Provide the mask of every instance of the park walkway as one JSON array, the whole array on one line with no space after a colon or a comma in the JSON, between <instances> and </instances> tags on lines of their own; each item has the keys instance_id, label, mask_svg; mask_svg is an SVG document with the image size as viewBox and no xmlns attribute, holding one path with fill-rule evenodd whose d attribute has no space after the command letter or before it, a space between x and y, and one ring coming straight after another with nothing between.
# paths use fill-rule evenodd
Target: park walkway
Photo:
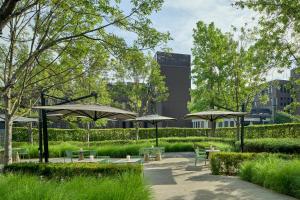
<instances>
[{"instance_id":1,"label":"park walkway","mask_svg":"<svg viewBox=\"0 0 300 200\"><path fill-rule=\"evenodd\" d=\"M189 153L169 153L162 161L158 162L153 161L145 164L145 176L148 180L154 193L154 199L159 200L295 200L295 198L280 194L248 182L240 180L238 177L220 176L211 175L208 167L194 166L193 154Z\"/></svg>"}]
</instances>

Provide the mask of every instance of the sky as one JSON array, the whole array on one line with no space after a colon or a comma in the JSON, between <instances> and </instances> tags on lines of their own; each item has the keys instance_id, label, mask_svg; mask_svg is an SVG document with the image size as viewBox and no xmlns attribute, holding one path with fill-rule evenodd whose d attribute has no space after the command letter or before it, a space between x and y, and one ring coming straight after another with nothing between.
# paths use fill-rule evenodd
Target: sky
<instances>
[{"instance_id":1,"label":"sky","mask_svg":"<svg viewBox=\"0 0 300 200\"><path fill-rule=\"evenodd\" d=\"M191 49L193 45L193 40L192 36L194 27L196 27L196 23L201 20L207 23L214 22L216 26L225 32L231 31L232 25L238 28L242 27L246 23L250 26L252 26L256 23L251 19L254 17L258 17L258 14L249 10L242 10L232 6L232 0L165 0L163 7L158 13L154 13L151 17L154 27L163 32L169 31L173 40L168 43L168 47L172 48L173 53L191 54ZM267 76L267 80L280 79L289 79L289 70L286 70L282 73L277 73L277 70L271 70Z\"/></svg>"}]
</instances>

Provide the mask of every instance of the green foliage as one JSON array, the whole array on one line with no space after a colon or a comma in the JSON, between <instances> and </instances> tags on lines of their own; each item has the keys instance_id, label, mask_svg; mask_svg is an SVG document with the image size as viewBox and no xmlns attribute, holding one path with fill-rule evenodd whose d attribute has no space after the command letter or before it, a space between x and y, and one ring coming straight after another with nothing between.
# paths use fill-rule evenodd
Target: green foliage
<instances>
[{"instance_id":1,"label":"green foliage","mask_svg":"<svg viewBox=\"0 0 300 200\"><path fill-rule=\"evenodd\" d=\"M274 156L271 156L267 158L262 158L245 162L241 165L240 170L239 176L244 180L249 181L262 186L276 191L285 194L293 196L300 199L300 159L289 160L281 159Z\"/></svg>"},{"instance_id":2,"label":"green foliage","mask_svg":"<svg viewBox=\"0 0 300 200\"><path fill-rule=\"evenodd\" d=\"M211 167L212 174L217 175L221 174L230 175L236 175L239 171L240 166L242 162L246 160L253 159L257 155L253 153L234 153L230 152L232 153L213 153L211 159L210 163Z\"/></svg>"},{"instance_id":3,"label":"green foliage","mask_svg":"<svg viewBox=\"0 0 300 200\"><path fill-rule=\"evenodd\" d=\"M239 111L242 103L245 103L247 108L250 109L250 104L256 95L263 87L265 80L264 74L267 70L268 66L266 65L265 58L260 56L259 49L254 45L255 41L251 39L247 28L241 28L241 34L236 41L231 33L224 33L213 24L215 23L206 24L200 20L193 32L194 45L192 49L192 53L194 58L193 62L194 66L192 73L192 77L196 86L196 88L191 92L192 100L189 106L191 111L199 111L207 109L213 109L215 106L219 108L225 108Z\"/></svg>"},{"instance_id":4,"label":"green foliage","mask_svg":"<svg viewBox=\"0 0 300 200\"><path fill-rule=\"evenodd\" d=\"M167 88L165 84L165 78L160 71L160 67L151 54L146 55L142 54L144 53L137 50L128 52L123 60L113 62L114 66L116 69L116 82L111 86L112 97L117 105L120 105L139 114L141 116L147 113L156 113L155 107L156 103L164 101L168 96Z\"/></svg>"},{"instance_id":5,"label":"green foliage","mask_svg":"<svg viewBox=\"0 0 300 200\"><path fill-rule=\"evenodd\" d=\"M124 143L116 143L108 141L104 143L98 142L90 143L88 147L87 143L79 142L60 142L50 143L49 147L50 157L63 157L66 150L78 150L81 148L88 150L95 150L98 156L108 156L118 158L126 157L126 155L139 155L139 150L144 147L150 147L156 144L154 139L150 141L144 141ZM164 147L166 152L194 152L195 145L202 147L208 147L212 145L219 149L223 151L228 151L233 150L233 145L226 143L211 141L213 142L197 140L193 139L194 140L177 141L175 140L169 143L164 140L159 141L159 146ZM19 148L23 148L27 149L31 158L38 158L38 145L36 144L34 145L21 143L21 144L16 143L14 146L18 146Z\"/></svg>"},{"instance_id":6,"label":"green foliage","mask_svg":"<svg viewBox=\"0 0 300 200\"><path fill-rule=\"evenodd\" d=\"M285 112L277 112L275 116L275 123L279 123L277 124L284 123L293 123L300 122L300 117L295 116Z\"/></svg>"},{"instance_id":7,"label":"green foliage","mask_svg":"<svg viewBox=\"0 0 300 200\"><path fill-rule=\"evenodd\" d=\"M48 128L49 136L49 141L87 141L87 136L89 132L90 137L90 141L117 140L129 140L136 139L136 129L123 129L119 128L115 129L89 129L91 130L83 129L60 129ZM262 125L249 126L245 127L245 138L300 138L300 123L292 123L290 124ZM211 130L210 129L194 128L159 128L159 137L196 137L203 137L208 136ZM27 128L13 128L13 141L22 142L29 141L29 136ZM235 138L236 128L218 128L216 130L215 137L220 138ZM139 139L151 139L155 138L155 128L139 128ZM33 133L34 141L38 141L38 130L33 128Z\"/></svg>"},{"instance_id":8,"label":"green foliage","mask_svg":"<svg viewBox=\"0 0 300 200\"><path fill-rule=\"evenodd\" d=\"M249 139L245 140L244 146L244 150L247 152L264 152L283 153L300 153L300 138L282 138L278 139L272 138L262 138L260 139ZM240 147L240 142L236 142L236 148L239 149Z\"/></svg>"},{"instance_id":9,"label":"green foliage","mask_svg":"<svg viewBox=\"0 0 300 200\"><path fill-rule=\"evenodd\" d=\"M69 180L42 180L38 177L34 176L9 174L0 176L0 195L2 199L11 200L21 199L26 200L39 200L43 199L60 200L62 199L67 200L80 200L84 199L91 200L105 200L109 199L128 200L149 200L151 196L149 187L145 185L141 176L133 174L124 174L120 176L96 178L97 177L75 177Z\"/></svg>"},{"instance_id":10,"label":"green foliage","mask_svg":"<svg viewBox=\"0 0 300 200\"><path fill-rule=\"evenodd\" d=\"M48 178L59 177L57 178L64 177L87 176L96 176L94 177L109 176L116 175L131 172L129 173L141 174L143 170L142 165L138 164L129 165L127 164L114 165L112 164L88 163L50 163L46 164L38 163L13 163L15 164L6 165L3 169L5 173L11 173L31 174L41 176L50 177Z\"/></svg>"},{"instance_id":11,"label":"green foliage","mask_svg":"<svg viewBox=\"0 0 300 200\"><path fill-rule=\"evenodd\" d=\"M235 5L243 9L246 8L253 10L259 13L259 17L257 26L254 30L257 40L257 47L262 52L259 54L267 56L268 65L277 67L279 72L283 72L283 68L291 68L291 66L299 67L300 55L300 45L299 41L300 31L300 15L298 11L300 10L300 2L296 0L235 0ZM293 84L291 91L294 102L289 106L294 112L299 105L298 99L296 97L299 90L299 81L292 80Z\"/></svg>"}]
</instances>

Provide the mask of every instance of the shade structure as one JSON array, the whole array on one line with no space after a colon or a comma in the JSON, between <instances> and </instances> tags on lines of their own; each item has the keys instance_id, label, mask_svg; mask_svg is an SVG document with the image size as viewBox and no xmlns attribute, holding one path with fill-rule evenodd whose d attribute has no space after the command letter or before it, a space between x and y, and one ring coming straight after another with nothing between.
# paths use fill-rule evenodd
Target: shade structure
<instances>
[{"instance_id":1,"label":"shade structure","mask_svg":"<svg viewBox=\"0 0 300 200\"><path fill-rule=\"evenodd\" d=\"M163 116L161 116L157 114L152 114L154 115L148 115L140 117L135 118L133 121L141 121L148 122L154 125L156 129L156 146L158 146L158 125L156 125L160 122L164 121L177 120L174 118Z\"/></svg>"},{"instance_id":2,"label":"shade structure","mask_svg":"<svg viewBox=\"0 0 300 200\"><path fill-rule=\"evenodd\" d=\"M24 123L31 122L36 122L39 120L35 118L30 118L18 116L14 116L13 118L13 122L20 122ZM0 114L0 122L5 122L5 116L4 114Z\"/></svg>"},{"instance_id":3,"label":"shade structure","mask_svg":"<svg viewBox=\"0 0 300 200\"><path fill-rule=\"evenodd\" d=\"M40 162L42 162L42 156L41 150L42 144L40 138L43 138L44 142L44 154L45 162L48 163L49 153L48 142L47 119L47 114L51 113L52 117L56 118L59 117L74 116L87 117L95 121L99 119L105 118L110 119L131 119L136 117L135 113L116 108L112 107L95 104L61 104L63 105L43 106L37 106L33 108L42 110L42 128L39 129L39 142ZM40 136L43 135L43 137Z\"/></svg>"},{"instance_id":4,"label":"shade structure","mask_svg":"<svg viewBox=\"0 0 300 200\"><path fill-rule=\"evenodd\" d=\"M237 117L244 116L248 113L244 112L237 112L229 111L213 110L210 110L206 111L200 112L188 114L185 117L185 119L202 119L212 121L214 121L221 118L230 117Z\"/></svg>"},{"instance_id":5,"label":"shade structure","mask_svg":"<svg viewBox=\"0 0 300 200\"><path fill-rule=\"evenodd\" d=\"M244 127L243 123L244 119L243 120L244 116L248 114L247 112L237 112L229 111L213 110L210 110L206 111L188 114L185 117L185 119L201 119L208 120L212 122L217 121L215 120L227 117L241 117L241 139L241 148L243 152L243 137ZM215 130L215 126L212 125L212 133L214 136ZM243 106L242 111L246 110L245 109L243 104Z\"/></svg>"},{"instance_id":6,"label":"shade structure","mask_svg":"<svg viewBox=\"0 0 300 200\"><path fill-rule=\"evenodd\" d=\"M95 121L99 119L105 118L112 119L132 119L136 117L136 113L131 112L124 110L108 106L101 105L95 104L63 104L65 105L44 106L37 106L33 108L47 110L50 115L58 117L75 116L84 116L92 119Z\"/></svg>"},{"instance_id":7,"label":"shade structure","mask_svg":"<svg viewBox=\"0 0 300 200\"><path fill-rule=\"evenodd\" d=\"M212 123L218 119L224 118L227 117L239 117L244 116L248 114L247 112L235 112L231 111L213 110L210 110L206 111L200 112L188 114L185 117L185 119L202 119L211 121ZM215 132L215 128L213 125L212 127L212 132L213 136Z\"/></svg>"}]
</instances>

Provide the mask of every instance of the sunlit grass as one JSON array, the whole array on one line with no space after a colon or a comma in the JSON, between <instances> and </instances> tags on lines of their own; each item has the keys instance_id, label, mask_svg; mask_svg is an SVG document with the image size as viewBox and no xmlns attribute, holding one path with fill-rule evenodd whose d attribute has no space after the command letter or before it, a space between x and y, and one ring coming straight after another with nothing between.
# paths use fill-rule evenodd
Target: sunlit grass
<instances>
[{"instance_id":1,"label":"sunlit grass","mask_svg":"<svg viewBox=\"0 0 300 200\"><path fill-rule=\"evenodd\" d=\"M146 200L150 199L150 191L148 187L144 182L141 176L130 174L123 174L125 175L106 178L80 177L76 177L69 180L59 180L49 179L51 180L41 179L40 177L25 175L17 175L9 174L0 176L0 199L11 200L88 200L108 200L112 199L117 200Z\"/></svg>"},{"instance_id":2,"label":"sunlit grass","mask_svg":"<svg viewBox=\"0 0 300 200\"><path fill-rule=\"evenodd\" d=\"M257 160L247 161L242 164L240 171L240 175L242 179L252 182L279 192L285 194L286 194L300 198L300 160L298 159L289 160L281 159L275 156L268 156L270 157L262 158Z\"/></svg>"}]
</instances>

